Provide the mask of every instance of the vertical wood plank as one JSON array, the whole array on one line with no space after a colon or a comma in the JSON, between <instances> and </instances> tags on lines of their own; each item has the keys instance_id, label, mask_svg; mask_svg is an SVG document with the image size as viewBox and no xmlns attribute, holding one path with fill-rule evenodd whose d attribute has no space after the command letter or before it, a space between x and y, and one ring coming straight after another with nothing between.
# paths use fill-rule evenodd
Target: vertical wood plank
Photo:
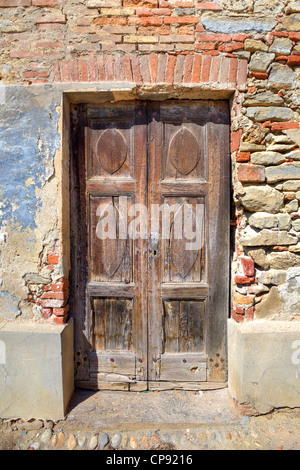
<instances>
[{"instance_id":1,"label":"vertical wood plank","mask_svg":"<svg viewBox=\"0 0 300 470\"><path fill-rule=\"evenodd\" d=\"M163 352L179 352L179 302L173 301L164 301L164 345Z\"/></svg>"},{"instance_id":2,"label":"vertical wood plank","mask_svg":"<svg viewBox=\"0 0 300 470\"><path fill-rule=\"evenodd\" d=\"M83 105L71 106L71 128L72 126L71 138L70 183L71 181L70 192L71 234L71 261L70 284L70 311L74 312L75 328L75 380L82 381L89 379L89 365L87 359L91 350L90 341L90 324L85 315L87 302L85 290L87 279L87 267L86 263L87 255L87 218L86 195L85 158L86 152L85 145L86 107Z\"/></svg>"},{"instance_id":3,"label":"vertical wood plank","mask_svg":"<svg viewBox=\"0 0 300 470\"><path fill-rule=\"evenodd\" d=\"M94 316L93 327L95 341L94 342L94 348L97 350L105 350L106 346L105 335L105 317L106 319L105 310L105 300L101 298L93 300L93 312Z\"/></svg>"},{"instance_id":4,"label":"vertical wood plank","mask_svg":"<svg viewBox=\"0 0 300 470\"><path fill-rule=\"evenodd\" d=\"M227 320L229 309L229 238L230 216L230 165L229 142L229 117L228 104L224 102L217 102L215 117L211 116L207 127L209 150L209 170L211 186L208 199L209 209L209 220L208 229L209 233L208 244L208 250L209 262L207 266L209 283L212 287L207 303L208 315L206 315L206 341L208 358L208 381L219 382L228 380L226 367L215 367L216 364L226 363Z\"/></svg>"},{"instance_id":5,"label":"vertical wood plank","mask_svg":"<svg viewBox=\"0 0 300 470\"><path fill-rule=\"evenodd\" d=\"M187 303L183 301L179 301L179 327L180 335L179 352L185 352L189 351L189 340L190 342L189 333L189 322L188 307Z\"/></svg>"},{"instance_id":6,"label":"vertical wood plank","mask_svg":"<svg viewBox=\"0 0 300 470\"><path fill-rule=\"evenodd\" d=\"M134 241L133 254L134 252L134 282L136 286L136 295L134 300L133 323L134 339L133 343L134 349L137 353L137 359L138 369L137 376L138 380L147 380L148 374L148 362L147 358L148 344L148 322L147 324L148 306L147 290L148 280L147 276L148 268L148 240L140 237ZM135 110L134 154L135 158L135 172L134 176L136 185L135 202L147 207L148 201L148 180L147 133L147 105L145 101L140 103L136 103Z\"/></svg>"},{"instance_id":7,"label":"vertical wood plank","mask_svg":"<svg viewBox=\"0 0 300 470\"><path fill-rule=\"evenodd\" d=\"M149 226L149 233L152 238L158 240L156 244L156 254L149 252L148 279L148 304L149 308L148 319L148 328L151 333L148 338L148 380L158 380L160 372L159 367L159 363L162 352L163 344L163 329L162 327L163 309L162 300L159 291L161 280L161 257L162 241L157 232L157 227ZM149 103L148 108L149 135L148 138L149 142L148 153L149 157L148 182L148 213L151 213L151 204L161 205L162 200L159 188L159 184L161 180L162 170L162 128L160 116L160 106L156 103Z\"/></svg>"}]
</instances>

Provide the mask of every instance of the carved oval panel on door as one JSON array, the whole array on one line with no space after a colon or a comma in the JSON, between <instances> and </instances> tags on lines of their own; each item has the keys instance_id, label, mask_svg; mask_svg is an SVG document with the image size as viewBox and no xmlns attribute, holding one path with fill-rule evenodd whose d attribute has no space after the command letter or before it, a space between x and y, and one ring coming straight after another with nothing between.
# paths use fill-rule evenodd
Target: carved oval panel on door
<instances>
[{"instance_id":1,"label":"carved oval panel on door","mask_svg":"<svg viewBox=\"0 0 300 470\"><path fill-rule=\"evenodd\" d=\"M178 130L171 140L169 150L169 158L172 164L176 170L180 173L185 176L189 174L196 168L198 164L200 159L200 155L198 151L199 144L196 137L191 131L184 127L183 127L179 130Z\"/></svg>"},{"instance_id":2,"label":"carved oval panel on door","mask_svg":"<svg viewBox=\"0 0 300 470\"><path fill-rule=\"evenodd\" d=\"M191 271L197 259L198 255L198 250L186 250L188 241L184 233L184 212L186 208L183 203L178 209L174 216L174 219L171 225L170 230L170 260L173 264L176 270L182 278L186 278ZM191 210L189 215L193 226L197 225L196 224L196 220L194 215ZM177 232L176 227L183 228L181 238Z\"/></svg>"},{"instance_id":3,"label":"carved oval panel on door","mask_svg":"<svg viewBox=\"0 0 300 470\"><path fill-rule=\"evenodd\" d=\"M119 209L110 201L105 208L103 212L109 214L109 230L112 232L102 239L102 260L104 269L108 276L112 278L119 268L123 260L125 254L126 244L126 240L122 239L119 232L120 224L123 220L123 216Z\"/></svg>"},{"instance_id":4,"label":"carved oval panel on door","mask_svg":"<svg viewBox=\"0 0 300 470\"><path fill-rule=\"evenodd\" d=\"M101 197L95 196L90 198L90 236L89 234L90 244L91 262L90 264L91 280L101 282L113 281L116 282L130 282L132 278L131 255L132 245L128 239L126 230L127 216L126 217L128 200L117 197Z\"/></svg>"},{"instance_id":5,"label":"carved oval panel on door","mask_svg":"<svg viewBox=\"0 0 300 470\"><path fill-rule=\"evenodd\" d=\"M96 150L98 159L101 165L107 173L113 174L117 172L123 165L126 160L127 156L127 147L125 139L121 132L118 130L113 128L105 130L99 138L97 144Z\"/></svg>"}]
</instances>

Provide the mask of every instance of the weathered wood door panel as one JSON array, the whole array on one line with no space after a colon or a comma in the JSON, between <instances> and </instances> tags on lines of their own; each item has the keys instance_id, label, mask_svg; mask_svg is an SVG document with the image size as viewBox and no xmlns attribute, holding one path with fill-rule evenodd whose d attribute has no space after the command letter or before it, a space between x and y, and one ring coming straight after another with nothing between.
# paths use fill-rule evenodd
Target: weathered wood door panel
<instances>
[{"instance_id":1,"label":"weathered wood door panel","mask_svg":"<svg viewBox=\"0 0 300 470\"><path fill-rule=\"evenodd\" d=\"M167 102L150 105L149 128L149 203L163 204L164 209L174 207L170 229L170 237L160 237L156 247L156 255L149 258L149 276L150 296L148 320L150 329L153 333L149 338L148 355L149 381L193 382L204 381L223 382L226 378L226 345L225 322L228 305L228 247L229 201L228 114L226 102ZM182 222L183 229L181 238L176 240L174 226L187 212L187 217ZM190 233L185 234L186 222L190 221ZM199 218L195 220L197 209Z\"/></svg>"},{"instance_id":2,"label":"weathered wood door panel","mask_svg":"<svg viewBox=\"0 0 300 470\"><path fill-rule=\"evenodd\" d=\"M73 158L71 177L73 181L73 207L78 226L72 229L73 247L73 306L76 312L75 322L77 362L76 377L78 385L94 388L109 388L140 390L146 388L206 388L208 383L226 383L226 314L228 307L229 200L228 109L225 102L199 101L169 101L161 103L130 102L95 106L80 106L73 109Z\"/></svg>"},{"instance_id":3,"label":"weathered wood door panel","mask_svg":"<svg viewBox=\"0 0 300 470\"><path fill-rule=\"evenodd\" d=\"M97 106L80 106L73 108L73 116L75 161L72 166L72 176L77 184L74 207L74 214L77 209L77 224L73 227L73 282L74 290L73 307L78 313L75 320L76 368L76 380L79 385L95 388L113 388L127 389L129 383L147 381L147 280L144 275L147 271L147 240L142 238L133 239L129 237L126 228L131 219L130 211L134 204L147 205L147 138L146 105L136 102Z\"/></svg>"}]
</instances>

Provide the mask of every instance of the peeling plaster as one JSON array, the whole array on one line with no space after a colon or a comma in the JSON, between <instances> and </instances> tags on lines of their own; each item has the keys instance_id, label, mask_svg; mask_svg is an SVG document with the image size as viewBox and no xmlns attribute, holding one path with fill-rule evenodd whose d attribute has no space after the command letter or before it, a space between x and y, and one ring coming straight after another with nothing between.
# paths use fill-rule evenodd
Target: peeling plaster
<instances>
[{"instance_id":1,"label":"peeling plaster","mask_svg":"<svg viewBox=\"0 0 300 470\"><path fill-rule=\"evenodd\" d=\"M36 309L34 304L27 303L28 290L22 277L29 272L39 272L40 254L53 234L58 238L56 231L57 223L57 184L54 165L55 155L61 145L61 138L58 128L60 116L57 108L61 100L61 92L50 87L36 88L15 87L11 86L6 88L6 101L0 109L0 178L1 196L0 219L0 285L2 289L0 293L0 318L12 319L24 312L26 317L38 318L40 314Z\"/></svg>"},{"instance_id":2,"label":"peeling plaster","mask_svg":"<svg viewBox=\"0 0 300 470\"><path fill-rule=\"evenodd\" d=\"M36 188L42 188L54 172L53 159L56 151L60 144L60 137L57 131L57 124L59 117L56 108L58 97L54 103L55 93L46 90L42 97L37 96L25 87L7 87L5 104L0 108L0 185L2 193L2 213L0 217L0 227L6 221L17 221L23 229L28 227L32 229L36 227L35 219L36 211L40 209L41 203L35 193ZM51 119L48 117L51 112Z\"/></svg>"}]
</instances>

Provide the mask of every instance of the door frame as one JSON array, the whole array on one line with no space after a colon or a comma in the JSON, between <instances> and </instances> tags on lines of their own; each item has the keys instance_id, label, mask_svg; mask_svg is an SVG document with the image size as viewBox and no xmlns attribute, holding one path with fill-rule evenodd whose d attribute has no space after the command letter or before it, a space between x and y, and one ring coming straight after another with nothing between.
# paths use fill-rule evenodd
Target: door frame
<instances>
[{"instance_id":1,"label":"door frame","mask_svg":"<svg viewBox=\"0 0 300 470\"><path fill-rule=\"evenodd\" d=\"M101 106L101 102L111 101L142 100L146 97L148 101L158 101L158 94L156 90L151 91L147 90L147 97L140 96L136 92L136 90L121 89L117 92L112 93L108 92L106 87L106 90L100 91L91 91L85 92L71 91L63 93L63 105L65 118L63 124L65 140L70 145L64 145L65 160L70 162L70 170L71 176L70 180L71 208L70 225L74 224L74 204L72 201L74 197L74 187L76 190L76 181L74 182L72 168L73 157L70 153L70 146L72 135L72 131L70 121L70 105L82 103L87 104L96 104ZM70 243L69 247L70 261L71 292L70 297L70 311L76 323L79 319L76 316L76 304L80 306L80 292L75 287L78 280L74 276L76 272L84 273L84 268L81 266L79 270L74 269L74 259L80 257L78 253L72 249L72 245L78 246L71 234L69 239ZM212 98L229 102L229 115L232 107L234 98L233 94L233 90L224 90L222 93L219 89L217 94L212 91L207 91L203 97L203 90L200 90L195 87L191 87L185 98L193 100L208 99ZM227 264L228 278L227 282L228 288L228 298L226 302L228 306L228 312L225 318L223 319L225 331L224 336L227 350L227 320L230 316L230 270L231 266L230 255L230 248L228 245L228 257ZM220 388L225 388L228 383L208 382L199 388L202 390ZM228 194L231 190L230 151L228 148ZM164 94L164 91L160 90L161 93L159 101L169 100L175 98L177 101L177 96L168 95ZM85 363L86 357L78 358L75 348L75 366L79 359ZM218 358L210 358L217 366ZM227 357L223 359L227 370ZM156 389L163 389L158 382ZM81 380L77 380L77 384L84 385ZM227 228L230 234L230 224ZM76 347L76 334L74 339ZM230 132L230 123L229 125L229 134ZM86 328L90 328L89 324ZM180 389L180 385L176 388Z\"/></svg>"}]
</instances>

